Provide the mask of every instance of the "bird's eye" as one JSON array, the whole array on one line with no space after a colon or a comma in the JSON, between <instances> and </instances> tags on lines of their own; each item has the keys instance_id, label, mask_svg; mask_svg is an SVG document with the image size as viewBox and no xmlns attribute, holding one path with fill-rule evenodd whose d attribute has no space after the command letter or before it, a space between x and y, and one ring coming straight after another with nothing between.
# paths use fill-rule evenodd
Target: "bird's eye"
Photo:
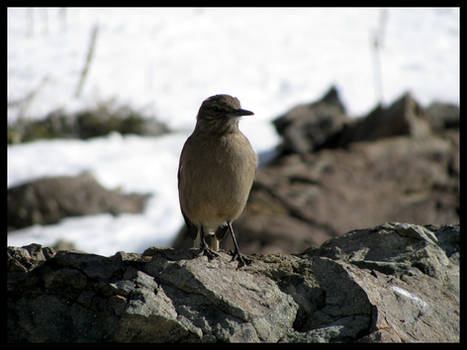
<instances>
[{"instance_id":1,"label":"bird's eye","mask_svg":"<svg viewBox=\"0 0 467 350\"><path fill-rule=\"evenodd\" d=\"M213 106L212 109L212 111L216 113L217 114L222 113L223 111L222 109L217 106Z\"/></svg>"}]
</instances>

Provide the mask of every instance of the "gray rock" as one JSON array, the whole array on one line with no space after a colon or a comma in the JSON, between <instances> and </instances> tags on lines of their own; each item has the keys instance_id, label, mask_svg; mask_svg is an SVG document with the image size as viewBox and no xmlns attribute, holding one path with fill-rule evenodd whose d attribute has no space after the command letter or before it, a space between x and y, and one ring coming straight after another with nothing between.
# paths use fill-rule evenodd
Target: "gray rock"
<instances>
[{"instance_id":1,"label":"gray rock","mask_svg":"<svg viewBox=\"0 0 467 350\"><path fill-rule=\"evenodd\" d=\"M298 105L275 119L273 123L277 131L282 137L282 142L281 147L284 153L307 153L315 150L321 146L331 135L340 130L349 117L346 114L344 106L340 100L337 89L333 86L321 99L315 102L306 104Z\"/></svg>"},{"instance_id":2,"label":"gray rock","mask_svg":"<svg viewBox=\"0 0 467 350\"><path fill-rule=\"evenodd\" d=\"M435 102L427 106L426 112L427 112L432 129L438 131L446 129L458 129L460 121L459 107L455 105L447 103Z\"/></svg>"},{"instance_id":3,"label":"gray rock","mask_svg":"<svg viewBox=\"0 0 467 350\"><path fill-rule=\"evenodd\" d=\"M311 248L298 255L271 254L251 256L252 263L241 268L223 251L217 259L209 260L195 249L148 248L143 254L118 252L111 257L65 251L34 245L7 248L7 334L9 342L96 342L109 341L132 342L418 342L459 342L459 226L422 226L410 224L388 223L370 229L356 230L327 242L319 248Z\"/></svg>"},{"instance_id":4,"label":"gray rock","mask_svg":"<svg viewBox=\"0 0 467 350\"><path fill-rule=\"evenodd\" d=\"M51 224L57 222L64 217L89 215L103 213L109 213L116 215L124 212L133 213L140 213L144 208L145 203L150 194L122 194L120 190L108 190L101 186L88 171L76 176L63 176L38 179L30 182L8 188L7 199L7 209L8 231L36 224Z\"/></svg>"},{"instance_id":5,"label":"gray rock","mask_svg":"<svg viewBox=\"0 0 467 350\"><path fill-rule=\"evenodd\" d=\"M406 135L417 138L422 138L430 136L432 132L428 113L413 97L408 91L386 108L379 105L366 116L350 120L341 129L326 140L322 148L346 147L352 142L371 141L378 140L384 138L396 136Z\"/></svg>"}]
</instances>

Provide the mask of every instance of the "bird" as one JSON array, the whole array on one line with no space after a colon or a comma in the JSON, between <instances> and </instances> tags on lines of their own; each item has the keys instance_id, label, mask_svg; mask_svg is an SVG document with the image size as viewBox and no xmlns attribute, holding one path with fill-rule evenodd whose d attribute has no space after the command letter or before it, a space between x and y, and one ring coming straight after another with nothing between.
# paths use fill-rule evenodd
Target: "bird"
<instances>
[{"instance_id":1,"label":"bird","mask_svg":"<svg viewBox=\"0 0 467 350\"><path fill-rule=\"evenodd\" d=\"M243 212L253 184L258 163L258 158L249 141L239 128L239 119L243 116L249 116L255 113L242 108L239 99L226 94L218 94L205 99L202 103L197 114L195 127L191 135L186 140L181 152L177 177L180 207L190 236L194 241L194 248L201 248L201 253L211 259L218 256L219 244L229 230L233 241L235 249L231 261L238 260L240 266L245 265L248 260L241 254L232 224Z\"/></svg>"}]
</instances>

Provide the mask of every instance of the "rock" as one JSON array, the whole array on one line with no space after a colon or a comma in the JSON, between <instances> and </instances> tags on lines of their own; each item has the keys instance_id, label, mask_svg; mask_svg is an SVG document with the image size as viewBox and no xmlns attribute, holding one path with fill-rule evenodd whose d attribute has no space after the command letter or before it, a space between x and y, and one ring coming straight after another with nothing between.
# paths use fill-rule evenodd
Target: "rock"
<instances>
[{"instance_id":1,"label":"rock","mask_svg":"<svg viewBox=\"0 0 467 350\"><path fill-rule=\"evenodd\" d=\"M77 249L75 243L73 242L62 239L58 239L53 245L52 248L53 248L57 251L62 250L71 251L75 252L84 253L84 251Z\"/></svg>"},{"instance_id":2,"label":"rock","mask_svg":"<svg viewBox=\"0 0 467 350\"><path fill-rule=\"evenodd\" d=\"M447 103L435 102L427 107L426 111L428 114L430 124L433 130L439 131L446 129L459 129L460 118L459 113L459 107L455 105Z\"/></svg>"},{"instance_id":3,"label":"rock","mask_svg":"<svg viewBox=\"0 0 467 350\"><path fill-rule=\"evenodd\" d=\"M330 137L323 143L322 148L346 147L353 142L378 140L382 138L395 136L406 135L418 138L430 136L431 132L429 117L426 111L412 96L408 91L386 108L378 106L365 117L353 119L344 125L340 130Z\"/></svg>"},{"instance_id":4,"label":"rock","mask_svg":"<svg viewBox=\"0 0 467 350\"><path fill-rule=\"evenodd\" d=\"M430 226L421 226L410 224L388 223L371 229L353 231L342 237L328 241L318 249L312 249L307 252L313 256L325 256L348 263L347 268L352 271L357 283L364 288L371 303L378 306L375 329L358 341L399 341L406 342L421 341L428 342L451 341L459 341L459 267L457 260L459 252L458 247L460 226L450 225L442 227ZM448 245L440 245L440 241L451 241Z\"/></svg>"},{"instance_id":5,"label":"rock","mask_svg":"<svg viewBox=\"0 0 467 350\"><path fill-rule=\"evenodd\" d=\"M24 184L8 188L7 201L7 209L8 231L36 224L48 224L55 223L64 217L90 215L102 213L109 213L116 215L126 212L131 213L140 213L144 209L144 205L150 194L122 194L120 190L108 190L102 187L92 176L88 171L76 176L63 176L38 179Z\"/></svg>"},{"instance_id":6,"label":"rock","mask_svg":"<svg viewBox=\"0 0 467 350\"><path fill-rule=\"evenodd\" d=\"M145 136L157 136L170 132L169 128L163 123L159 121L154 117L144 117L140 112L135 110L128 106L123 106L117 107L113 101L110 101L105 103L101 103L95 108L86 109L72 114L67 114L62 110L54 110L42 119L38 120L20 119L8 126L8 144L32 141L40 139L67 138L75 138L86 139L99 136L103 136L113 132L117 132L123 135L128 134L135 134Z\"/></svg>"},{"instance_id":7,"label":"rock","mask_svg":"<svg viewBox=\"0 0 467 350\"><path fill-rule=\"evenodd\" d=\"M277 131L283 138L281 146L284 153L308 153L320 147L327 139L331 135L338 131L348 119L344 106L340 100L337 88L332 86L325 96L316 102L296 106L274 120L273 123Z\"/></svg>"},{"instance_id":8,"label":"rock","mask_svg":"<svg viewBox=\"0 0 467 350\"><path fill-rule=\"evenodd\" d=\"M374 228L356 230L327 242L319 248L311 248L298 255L275 254L250 256L252 263L241 268L222 250L218 258L210 260L194 249L149 248L142 254L118 252L111 257L65 251L34 245L7 248L7 342L284 342L459 342L459 225L442 226L389 223Z\"/></svg>"},{"instance_id":9,"label":"rock","mask_svg":"<svg viewBox=\"0 0 467 350\"><path fill-rule=\"evenodd\" d=\"M347 147L351 142L372 141L394 136L407 135L414 137L426 137L431 135L431 125L437 125L438 129L445 125L458 125L458 108L456 112L455 106L435 104L430 107L430 111L425 110L413 97L408 91L386 108L378 106L365 117L351 119L347 115L344 106L339 98L336 87L332 87L323 98L315 102L296 106L273 121L277 131L283 138L281 146L284 154L296 153L303 154L326 148Z\"/></svg>"}]
</instances>

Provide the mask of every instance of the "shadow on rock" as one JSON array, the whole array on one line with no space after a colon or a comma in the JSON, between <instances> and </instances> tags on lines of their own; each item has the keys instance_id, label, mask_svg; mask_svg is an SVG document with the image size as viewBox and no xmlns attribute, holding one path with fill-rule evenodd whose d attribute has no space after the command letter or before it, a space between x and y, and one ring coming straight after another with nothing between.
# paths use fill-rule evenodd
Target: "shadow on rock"
<instances>
[{"instance_id":1,"label":"shadow on rock","mask_svg":"<svg viewBox=\"0 0 467 350\"><path fill-rule=\"evenodd\" d=\"M108 341L131 342L459 342L459 225L440 226L388 223L377 227L353 231L325 243L319 248L310 248L298 255L276 254L250 256L252 264L239 268L223 250L217 258L211 260L199 255L196 249L149 248L142 254L119 252L111 257L55 250L34 244L20 248L7 247L7 334L9 342L97 342Z\"/></svg>"}]
</instances>

